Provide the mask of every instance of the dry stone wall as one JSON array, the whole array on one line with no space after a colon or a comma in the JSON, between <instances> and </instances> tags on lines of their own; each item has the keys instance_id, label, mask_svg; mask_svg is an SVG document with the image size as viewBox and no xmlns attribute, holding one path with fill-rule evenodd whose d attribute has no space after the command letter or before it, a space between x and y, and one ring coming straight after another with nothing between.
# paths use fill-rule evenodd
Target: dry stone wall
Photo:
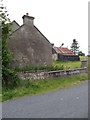
<instances>
[{"instance_id":1,"label":"dry stone wall","mask_svg":"<svg viewBox=\"0 0 90 120\"><path fill-rule=\"evenodd\" d=\"M18 73L18 75L22 80L29 79L33 79L34 80L39 79L43 79L53 77L64 77L77 75L85 73L87 73L87 68L77 68L79 69L65 70L54 71L46 72L42 71L44 72L40 71L42 72L38 71L40 72L22 72Z\"/></svg>"}]
</instances>

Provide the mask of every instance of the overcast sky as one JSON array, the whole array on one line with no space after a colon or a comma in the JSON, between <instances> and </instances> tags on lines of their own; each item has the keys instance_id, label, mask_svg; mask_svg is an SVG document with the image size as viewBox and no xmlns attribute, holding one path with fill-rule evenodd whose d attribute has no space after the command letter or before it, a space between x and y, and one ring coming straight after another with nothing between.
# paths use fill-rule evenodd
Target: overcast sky
<instances>
[{"instance_id":1,"label":"overcast sky","mask_svg":"<svg viewBox=\"0 0 90 120\"><path fill-rule=\"evenodd\" d=\"M55 43L53 44L58 47L63 43L64 43L64 47L67 47L67 45L69 49L74 38L75 39L78 41L78 42L80 46L80 50L87 54L88 52L88 0L3 0L4 6L6 6L9 14L9 19L10 17L11 21L15 20L21 25L23 24L22 17L24 15L27 13L29 13L29 15L35 17L34 24L47 38L51 43Z\"/></svg>"}]
</instances>

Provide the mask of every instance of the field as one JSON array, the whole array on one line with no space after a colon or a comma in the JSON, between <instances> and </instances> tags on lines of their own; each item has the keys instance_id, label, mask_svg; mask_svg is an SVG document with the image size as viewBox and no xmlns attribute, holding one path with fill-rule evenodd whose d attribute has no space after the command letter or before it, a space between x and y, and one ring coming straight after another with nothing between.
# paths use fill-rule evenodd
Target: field
<instances>
[{"instance_id":1,"label":"field","mask_svg":"<svg viewBox=\"0 0 90 120\"><path fill-rule=\"evenodd\" d=\"M53 66L63 66L64 70L69 69L80 68L81 66L81 61L83 60L87 60L87 57L83 56L81 56L80 59L80 61L72 61L74 62L70 61L55 61L53 62Z\"/></svg>"},{"instance_id":2,"label":"field","mask_svg":"<svg viewBox=\"0 0 90 120\"><path fill-rule=\"evenodd\" d=\"M54 61L53 64L53 66L63 66L64 70L76 68L80 68L81 66L81 61L70 62L68 61Z\"/></svg>"}]
</instances>

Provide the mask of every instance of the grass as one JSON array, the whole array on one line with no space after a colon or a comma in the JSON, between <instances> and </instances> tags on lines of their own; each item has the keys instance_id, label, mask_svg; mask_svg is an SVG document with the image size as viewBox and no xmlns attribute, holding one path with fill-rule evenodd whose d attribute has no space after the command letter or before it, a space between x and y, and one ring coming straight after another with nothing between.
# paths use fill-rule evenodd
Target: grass
<instances>
[{"instance_id":1,"label":"grass","mask_svg":"<svg viewBox=\"0 0 90 120\"><path fill-rule=\"evenodd\" d=\"M26 71L35 72L40 70L41 71L52 71L59 70L63 70L63 65L56 66L58 65L54 66L53 65L51 66L44 66L41 65L37 66L26 66L21 68L17 67L15 69L16 72L25 72Z\"/></svg>"},{"instance_id":2,"label":"grass","mask_svg":"<svg viewBox=\"0 0 90 120\"><path fill-rule=\"evenodd\" d=\"M50 91L57 90L63 88L68 87L72 85L82 83L79 81L85 80L89 79L88 78L87 74L82 74L84 75L73 76L73 77L55 78L53 80L53 78L42 80L27 80L21 81L19 86L16 88L5 90L3 87L2 94L2 101L4 101L15 98L20 97L27 95L31 95L45 93Z\"/></svg>"},{"instance_id":3,"label":"grass","mask_svg":"<svg viewBox=\"0 0 90 120\"><path fill-rule=\"evenodd\" d=\"M88 57L86 56L80 56L80 61L83 60L88 60Z\"/></svg>"},{"instance_id":4,"label":"grass","mask_svg":"<svg viewBox=\"0 0 90 120\"><path fill-rule=\"evenodd\" d=\"M63 65L64 70L70 69L79 68L81 67L81 61L73 61L75 62L69 61L54 61L53 64L53 66L59 66Z\"/></svg>"},{"instance_id":5,"label":"grass","mask_svg":"<svg viewBox=\"0 0 90 120\"><path fill-rule=\"evenodd\" d=\"M88 57L86 56L80 56L80 61L54 61L53 64L54 68L55 66L59 66L57 67L63 66L64 71L65 70L70 69L81 68L81 61L84 60L88 60Z\"/></svg>"}]
</instances>

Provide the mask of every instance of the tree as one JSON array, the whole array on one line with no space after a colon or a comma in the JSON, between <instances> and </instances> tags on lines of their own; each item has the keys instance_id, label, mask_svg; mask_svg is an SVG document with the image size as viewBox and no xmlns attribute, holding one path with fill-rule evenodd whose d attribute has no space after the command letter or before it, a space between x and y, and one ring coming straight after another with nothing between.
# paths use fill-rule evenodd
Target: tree
<instances>
[{"instance_id":1,"label":"tree","mask_svg":"<svg viewBox=\"0 0 90 120\"><path fill-rule=\"evenodd\" d=\"M84 55L86 54L81 51L79 51L78 54L80 56L86 56Z\"/></svg>"},{"instance_id":2,"label":"tree","mask_svg":"<svg viewBox=\"0 0 90 120\"><path fill-rule=\"evenodd\" d=\"M79 46L77 41L75 40L77 39L73 39L73 42L71 46L71 50L74 54L78 54L77 53L79 50Z\"/></svg>"},{"instance_id":3,"label":"tree","mask_svg":"<svg viewBox=\"0 0 90 120\"><path fill-rule=\"evenodd\" d=\"M10 66L12 61L12 57L11 53L8 48L7 42L7 38L10 30L10 27L11 23L9 17L8 19L8 15L5 7L3 7L3 4L0 4L0 27L2 30L2 45L0 45L0 48L2 48L2 53L1 51L2 55L2 85L6 88L11 88L17 85L18 81L18 78L15 72L11 67L12 66Z\"/></svg>"}]
</instances>

